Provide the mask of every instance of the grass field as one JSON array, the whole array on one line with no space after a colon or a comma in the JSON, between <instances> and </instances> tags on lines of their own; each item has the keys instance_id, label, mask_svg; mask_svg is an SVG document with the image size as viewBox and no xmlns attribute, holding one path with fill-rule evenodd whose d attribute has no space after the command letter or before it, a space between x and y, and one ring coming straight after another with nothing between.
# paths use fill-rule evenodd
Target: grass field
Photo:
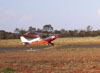
<instances>
[{"instance_id":1,"label":"grass field","mask_svg":"<svg viewBox=\"0 0 100 73\"><path fill-rule=\"evenodd\" d=\"M69 44L95 44L98 43L96 44L100 43L100 39L99 41L100 37L72 37L70 38L59 38L52 42L56 43L54 44L56 45ZM14 46L22 46L22 44L20 40L21 39L10 39L8 40L0 40L0 47L8 47L11 46L9 47Z\"/></svg>"},{"instance_id":2,"label":"grass field","mask_svg":"<svg viewBox=\"0 0 100 73\"><path fill-rule=\"evenodd\" d=\"M100 43L100 39L99 41L100 37L72 37L70 38L58 38L58 39L54 41L54 43L59 44L93 44L98 43L96 44Z\"/></svg>"},{"instance_id":3,"label":"grass field","mask_svg":"<svg viewBox=\"0 0 100 73\"><path fill-rule=\"evenodd\" d=\"M86 48L81 49L77 48L78 49L55 49L43 50L39 50L32 52L20 51L16 50L18 51L4 51L0 52L0 73L100 73L100 49L95 48L91 48L85 49Z\"/></svg>"},{"instance_id":4,"label":"grass field","mask_svg":"<svg viewBox=\"0 0 100 73\"><path fill-rule=\"evenodd\" d=\"M55 47L60 45L60 46L64 44L100 44L100 37L86 37L82 38L82 37L77 38L73 37L75 38L58 38L58 39L54 41L55 45L55 46L43 49L39 49L35 51L28 52L24 50L0 50L0 73L100 73L100 48L73 48L67 49L69 48L59 49ZM19 39L15 39L17 40L0 40L0 47L17 46L21 46L21 43Z\"/></svg>"}]
</instances>

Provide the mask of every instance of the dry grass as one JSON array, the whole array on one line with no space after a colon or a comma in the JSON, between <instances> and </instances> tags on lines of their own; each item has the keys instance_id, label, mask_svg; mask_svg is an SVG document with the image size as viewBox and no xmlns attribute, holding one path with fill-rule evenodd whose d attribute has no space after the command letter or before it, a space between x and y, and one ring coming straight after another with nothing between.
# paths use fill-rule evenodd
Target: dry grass
<instances>
[{"instance_id":1,"label":"dry grass","mask_svg":"<svg viewBox=\"0 0 100 73\"><path fill-rule=\"evenodd\" d=\"M100 48L92 48L84 49L86 48L66 49L58 49L55 47L64 44L92 44L99 43L100 41L100 37L87 37L83 38L59 38L53 42L57 45L52 47L45 49L47 50L39 50L32 52L27 52L23 50L4 50L0 51L0 73L100 73ZM0 47L16 46L20 46L21 44L19 39L17 40L0 40Z\"/></svg>"},{"instance_id":2,"label":"dry grass","mask_svg":"<svg viewBox=\"0 0 100 73\"><path fill-rule=\"evenodd\" d=\"M21 45L21 41L18 39L10 39L8 40L0 40L0 47L7 47L16 46L20 46Z\"/></svg>"},{"instance_id":3,"label":"dry grass","mask_svg":"<svg viewBox=\"0 0 100 73\"><path fill-rule=\"evenodd\" d=\"M96 44L100 43L100 39L99 41L100 37L72 37L74 38L70 37L72 38L59 38L52 42L56 43L54 44L56 45L69 44L95 44L98 43ZM22 45L20 39L12 39L8 40L0 40L0 47L8 47L11 46L9 47L14 46L21 46Z\"/></svg>"},{"instance_id":4,"label":"dry grass","mask_svg":"<svg viewBox=\"0 0 100 73\"><path fill-rule=\"evenodd\" d=\"M98 43L96 44L100 43L100 39L99 41L100 37L72 37L70 38L58 38L58 39L54 41L54 43L59 44L95 44Z\"/></svg>"},{"instance_id":5,"label":"dry grass","mask_svg":"<svg viewBox=\"0 0 100 73\"><path fill-rule=\"evenodd\" d=\"M63 49L61 49L57 50L59 49L45 50L38 50L34 52L18 51L4 51L1 53L0 54L0 66L1 72L6 69L9 68L13 71L10 72L23 73L100 73L100 49L94 48L95 49L88 48L90 49L67 49L69 50Z\"/></svg>"}]
</instances>

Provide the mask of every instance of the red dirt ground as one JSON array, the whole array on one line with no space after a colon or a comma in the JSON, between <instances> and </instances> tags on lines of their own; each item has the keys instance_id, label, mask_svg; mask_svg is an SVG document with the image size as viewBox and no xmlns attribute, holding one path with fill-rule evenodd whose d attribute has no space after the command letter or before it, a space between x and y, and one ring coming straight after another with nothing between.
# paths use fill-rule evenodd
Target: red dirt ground
<instances>
[{"instance_id":1,"label":"red dirt ground","mask_svg":"<svg viewBox=\"0 0 100 73\"><path fill-rule=\"evenodd\" d=\"M47 50L40 50L32 52L20 51L4 51L0 52L0 72L2 72L7 68L9 67L13 69L13 70L9 71L13 73L15 72L18 73L100 73L100 49L98 48L99 49L95 48L97 49L93 48L95 49L76 49L68 50L64 49L60 50L62 49L55 50L57 49Z\"/></svg>"}]
</instances>

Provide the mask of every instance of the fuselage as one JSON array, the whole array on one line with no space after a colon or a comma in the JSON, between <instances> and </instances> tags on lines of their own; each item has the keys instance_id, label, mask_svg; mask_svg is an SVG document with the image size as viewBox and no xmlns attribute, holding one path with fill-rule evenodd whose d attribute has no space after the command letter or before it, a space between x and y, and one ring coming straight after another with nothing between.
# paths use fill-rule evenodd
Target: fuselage
<instances>
[{"instance_id":1,"label":"fuselage","mask_svg":"<svg viewBox=\"0 0 100 73\"><path fill-rule=\"evenodd\" d=\"M50 36L48 36L44 38L38 37L34 39L29 41L22 36L21 39L23 43L23 45L27 45L38 44L43 43L48 44L52 44L54 43L50 43L58 37L59 36L53 35ZM25 42L23 40L24 38ZM26 40L27 40L27 41L26 42Z\"/></svg>"},{"instance_id":2,"label":"fuselage","mask_svg":"<svg viewBox=\"0 0 100 73\"><path fill-rule=\"evenodd\" d=\"M52 43L50 42L56 39L56 36L51 36L44 38L40 38L39 40L35 41L31 41L30 44L34 44L45 43L47 44Z\"/></svg>"}]
</instances>

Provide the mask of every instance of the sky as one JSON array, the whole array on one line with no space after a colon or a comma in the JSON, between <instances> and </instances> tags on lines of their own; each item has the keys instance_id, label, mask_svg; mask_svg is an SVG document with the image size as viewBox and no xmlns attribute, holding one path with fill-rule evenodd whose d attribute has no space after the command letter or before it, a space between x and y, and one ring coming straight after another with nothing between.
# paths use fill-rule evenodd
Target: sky
<instances>
[{"instance_id":1,"label":"sky","mask_svg":"<svg viewBox=\"0 0 100 73\"><path fill-rule=\"evenodd\" d=\"M29 26L42 29L42 27L46 24L51 24L54 28L56 30L64 29L69 30L75 30L73 29L84 30L89 25L93 27L93 30L100 30L100 0L0 0L0 30L5 30L11 32L12 32L16 29L15 28L25 29L27 30Z\"/></svg>"}]
</instances>

